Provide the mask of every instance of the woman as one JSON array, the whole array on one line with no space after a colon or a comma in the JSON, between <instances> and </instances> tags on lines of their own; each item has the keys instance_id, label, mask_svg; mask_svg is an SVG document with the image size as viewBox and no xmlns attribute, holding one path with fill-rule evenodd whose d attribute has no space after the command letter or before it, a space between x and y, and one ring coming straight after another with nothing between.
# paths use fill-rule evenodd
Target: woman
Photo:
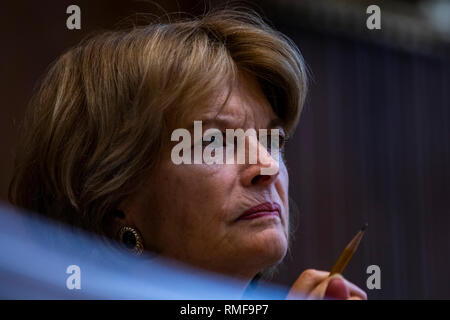
<instances>
[{"instance_id":1,"label":"woman","mask_svg":"<svg viewBox=\"0 0 450 320\"><path fill-rule=\"evenodd\" d=\"M191 132L195 120L202 121L203 129L277 129L280 152L286 135L293 131L297 123L306 94L306 72L300 53L294 44L253 15L229 11L218 11L197 19L164 24L157 24L94 36L67 52L54 63L32 101L30 111L24 125L24 140L18 153L15 173L10 189L11 203L119 241L137 254L147 250L202 268L238 277L248 282L260 272L278 264L287 253L289 232L288 173L282 160L278 161L267 152L260 152L257 163L210 164L203 161L193 164L175 163L171 156L176 143L171 133L183 127ZM306 270L292 287L292 293L301 292L312 298L323 298L328 287L328 294L337 298L366 298L364 291L340 277L329 278L326 272ZM263 167L276 167L276 174L262 174ZM246 139L262 150L266 150L258 140ZM209 144L202 141L204 149Z\"/></svg>"}]
</instances>

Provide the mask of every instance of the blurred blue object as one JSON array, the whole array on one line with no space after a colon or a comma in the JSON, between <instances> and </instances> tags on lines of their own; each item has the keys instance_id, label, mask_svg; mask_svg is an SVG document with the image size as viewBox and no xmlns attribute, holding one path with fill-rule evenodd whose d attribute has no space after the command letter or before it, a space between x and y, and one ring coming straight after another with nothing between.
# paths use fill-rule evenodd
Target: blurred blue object
<instances>
[{"instance_id":1,"label":"blurred blue object","mask_svg":"<svg viewBox=\"0 0 450 320\"><path fill-rule=\"evenodd\" d=\"M242 283L235 279L198 270L155 256L148 255L136 257L94 235L46 219L38 215L9 209L0 205L0 299L208 299L242 299ZM284 299L286 289L275 285L264 284L258 286L248 294L245 295L245 299ZM73 265L78 266L80 271L80 289L70 289L66 282L72 274L66 272L68 267Z\"/></svg>"}]
</instances>

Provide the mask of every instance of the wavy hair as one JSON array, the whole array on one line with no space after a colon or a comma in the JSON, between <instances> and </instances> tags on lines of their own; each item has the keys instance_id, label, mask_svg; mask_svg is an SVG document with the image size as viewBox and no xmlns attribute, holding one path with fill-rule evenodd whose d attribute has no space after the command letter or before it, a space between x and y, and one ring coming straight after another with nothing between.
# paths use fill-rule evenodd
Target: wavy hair
<instances>
[{"instance_id":1,"label":"wavy hair","mask_svg":"<svg viewBox=\"0 0 450 320\"><path fill-rule=\"evenodd\" d=\"M276 31L255 14L233 10L220 10L198 17L166 23L155 23L127 29L107 32L90 37L69 50L54 62L32 98L22 129L23 136L16 155L15 169L9 191L10 202L15 205L97 233L104 234L104 218L124 199L134 193L157 163L164 141L168 141L170 119L182 119L194 108L200 107L222 83L235 81L238 72L246 72L256 77L274 110L284 123L285 129L289 132L295 129L304 102L307 89L307 73L301 54L295 44L282 34Z\"/></svg>"}]
</instances>

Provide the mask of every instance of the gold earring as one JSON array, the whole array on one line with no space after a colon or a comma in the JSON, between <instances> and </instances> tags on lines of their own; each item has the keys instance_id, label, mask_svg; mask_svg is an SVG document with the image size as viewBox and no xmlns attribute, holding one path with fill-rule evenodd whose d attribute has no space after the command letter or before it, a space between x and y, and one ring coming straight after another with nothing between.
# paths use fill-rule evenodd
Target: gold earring
<instances>
[{"instance_id":1,"label":"gold earring","mask_svg":"<svg viewBox=\"0 0 450 320\"><path fill-rule=\"evenodd\" d=\"M141 255L143 252L143 244L142 237L138 231L134 228L127 226L125 226L120 229L119 234L119 239L124 246L129 250L136 255Z\"/></svg>"}]
</instances>

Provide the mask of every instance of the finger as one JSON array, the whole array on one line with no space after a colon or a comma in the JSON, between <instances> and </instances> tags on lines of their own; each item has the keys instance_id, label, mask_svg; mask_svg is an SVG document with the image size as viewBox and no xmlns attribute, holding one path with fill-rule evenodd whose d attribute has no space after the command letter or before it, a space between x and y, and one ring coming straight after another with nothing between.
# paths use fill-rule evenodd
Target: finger
<instances>
[{"instance_id":1,"label":"finger","mask_svg":"<svg viewBox=\"0 0 450 320\"><path fill-rule=\"evenodd\" d=\"M344 280L341 274L335 274L330 277L326 278L313 289L308 297L308 299L323 299L326 291L330 282L336 279ZM346 283L338 282L337 284L339 288L335 289L340 291L343 290L348 290L348 289L342 289L342 284L344 284L344 287L346 288ZM349 292L345 292L346 296L342 299L344 299L349 296L350 296ZM342 294L343 295L344 294L338 293L340 299Z\"/></svg>"},{"instance_id":2,"label":"finger","mask_svg":"<svg viewBox=\"0 0 450 320\"><path fill-rule=\"evenodd\" d=\"M367 300L367 295L364 291L354 284L350 282L344 278L339 274L334 274L334 275L326 279L322 282L315 288L311 292L307 299L321 299L325 298L336 299L347 299L348 297L355 296L360 298L363 300ZM342 280L343 281L334 281L335 278ZM326 292L330 289L330 292Z\"/></svg>"},{"instance_id":3,"label":"finger","mask_svg":"<svg viewBox=\"0 0 450 320\"><path fill-rule=\"evenodd\" d=\"M318 284L325 280L329 276L329 272L315 270L313 269L308 269L303 272L295 282L291 288L288 295L288 299L293 298L292 295L297 295L299 294L307 296Z\"/></svg>"},{"instance_id":4,"label":"finger","mask_svg":"<svg viewBox=\"0 0 450 320\"><path fill-rule=\"evenodd\" d=\"M343 279L348 287L350 292L350 296L355 296L359 297L363 300L367 300L367 296L366 292L354 284L345 279Z\"/></svg>"},{"instance_id":5,"label":"finger","mask_svg":"<svg viewBox=\"0 0 450 320\"><path fill-rule=\"evenodd\" d=\"M350 292L349 288L344 280L339 278L334 278L329 281L324 295L325 299L345 300L346 299L350 297Z\"/></svg>"},{"instance_id":6,"label":"finger","mask_svg":"<svg viewBox=\"0 0 450 320\"><path fill-rule=\"evenodd\" d=\"M346 299L347 300L363 300L363 299L357 296L352 296Z\"/></svg>"}]
</instances>

